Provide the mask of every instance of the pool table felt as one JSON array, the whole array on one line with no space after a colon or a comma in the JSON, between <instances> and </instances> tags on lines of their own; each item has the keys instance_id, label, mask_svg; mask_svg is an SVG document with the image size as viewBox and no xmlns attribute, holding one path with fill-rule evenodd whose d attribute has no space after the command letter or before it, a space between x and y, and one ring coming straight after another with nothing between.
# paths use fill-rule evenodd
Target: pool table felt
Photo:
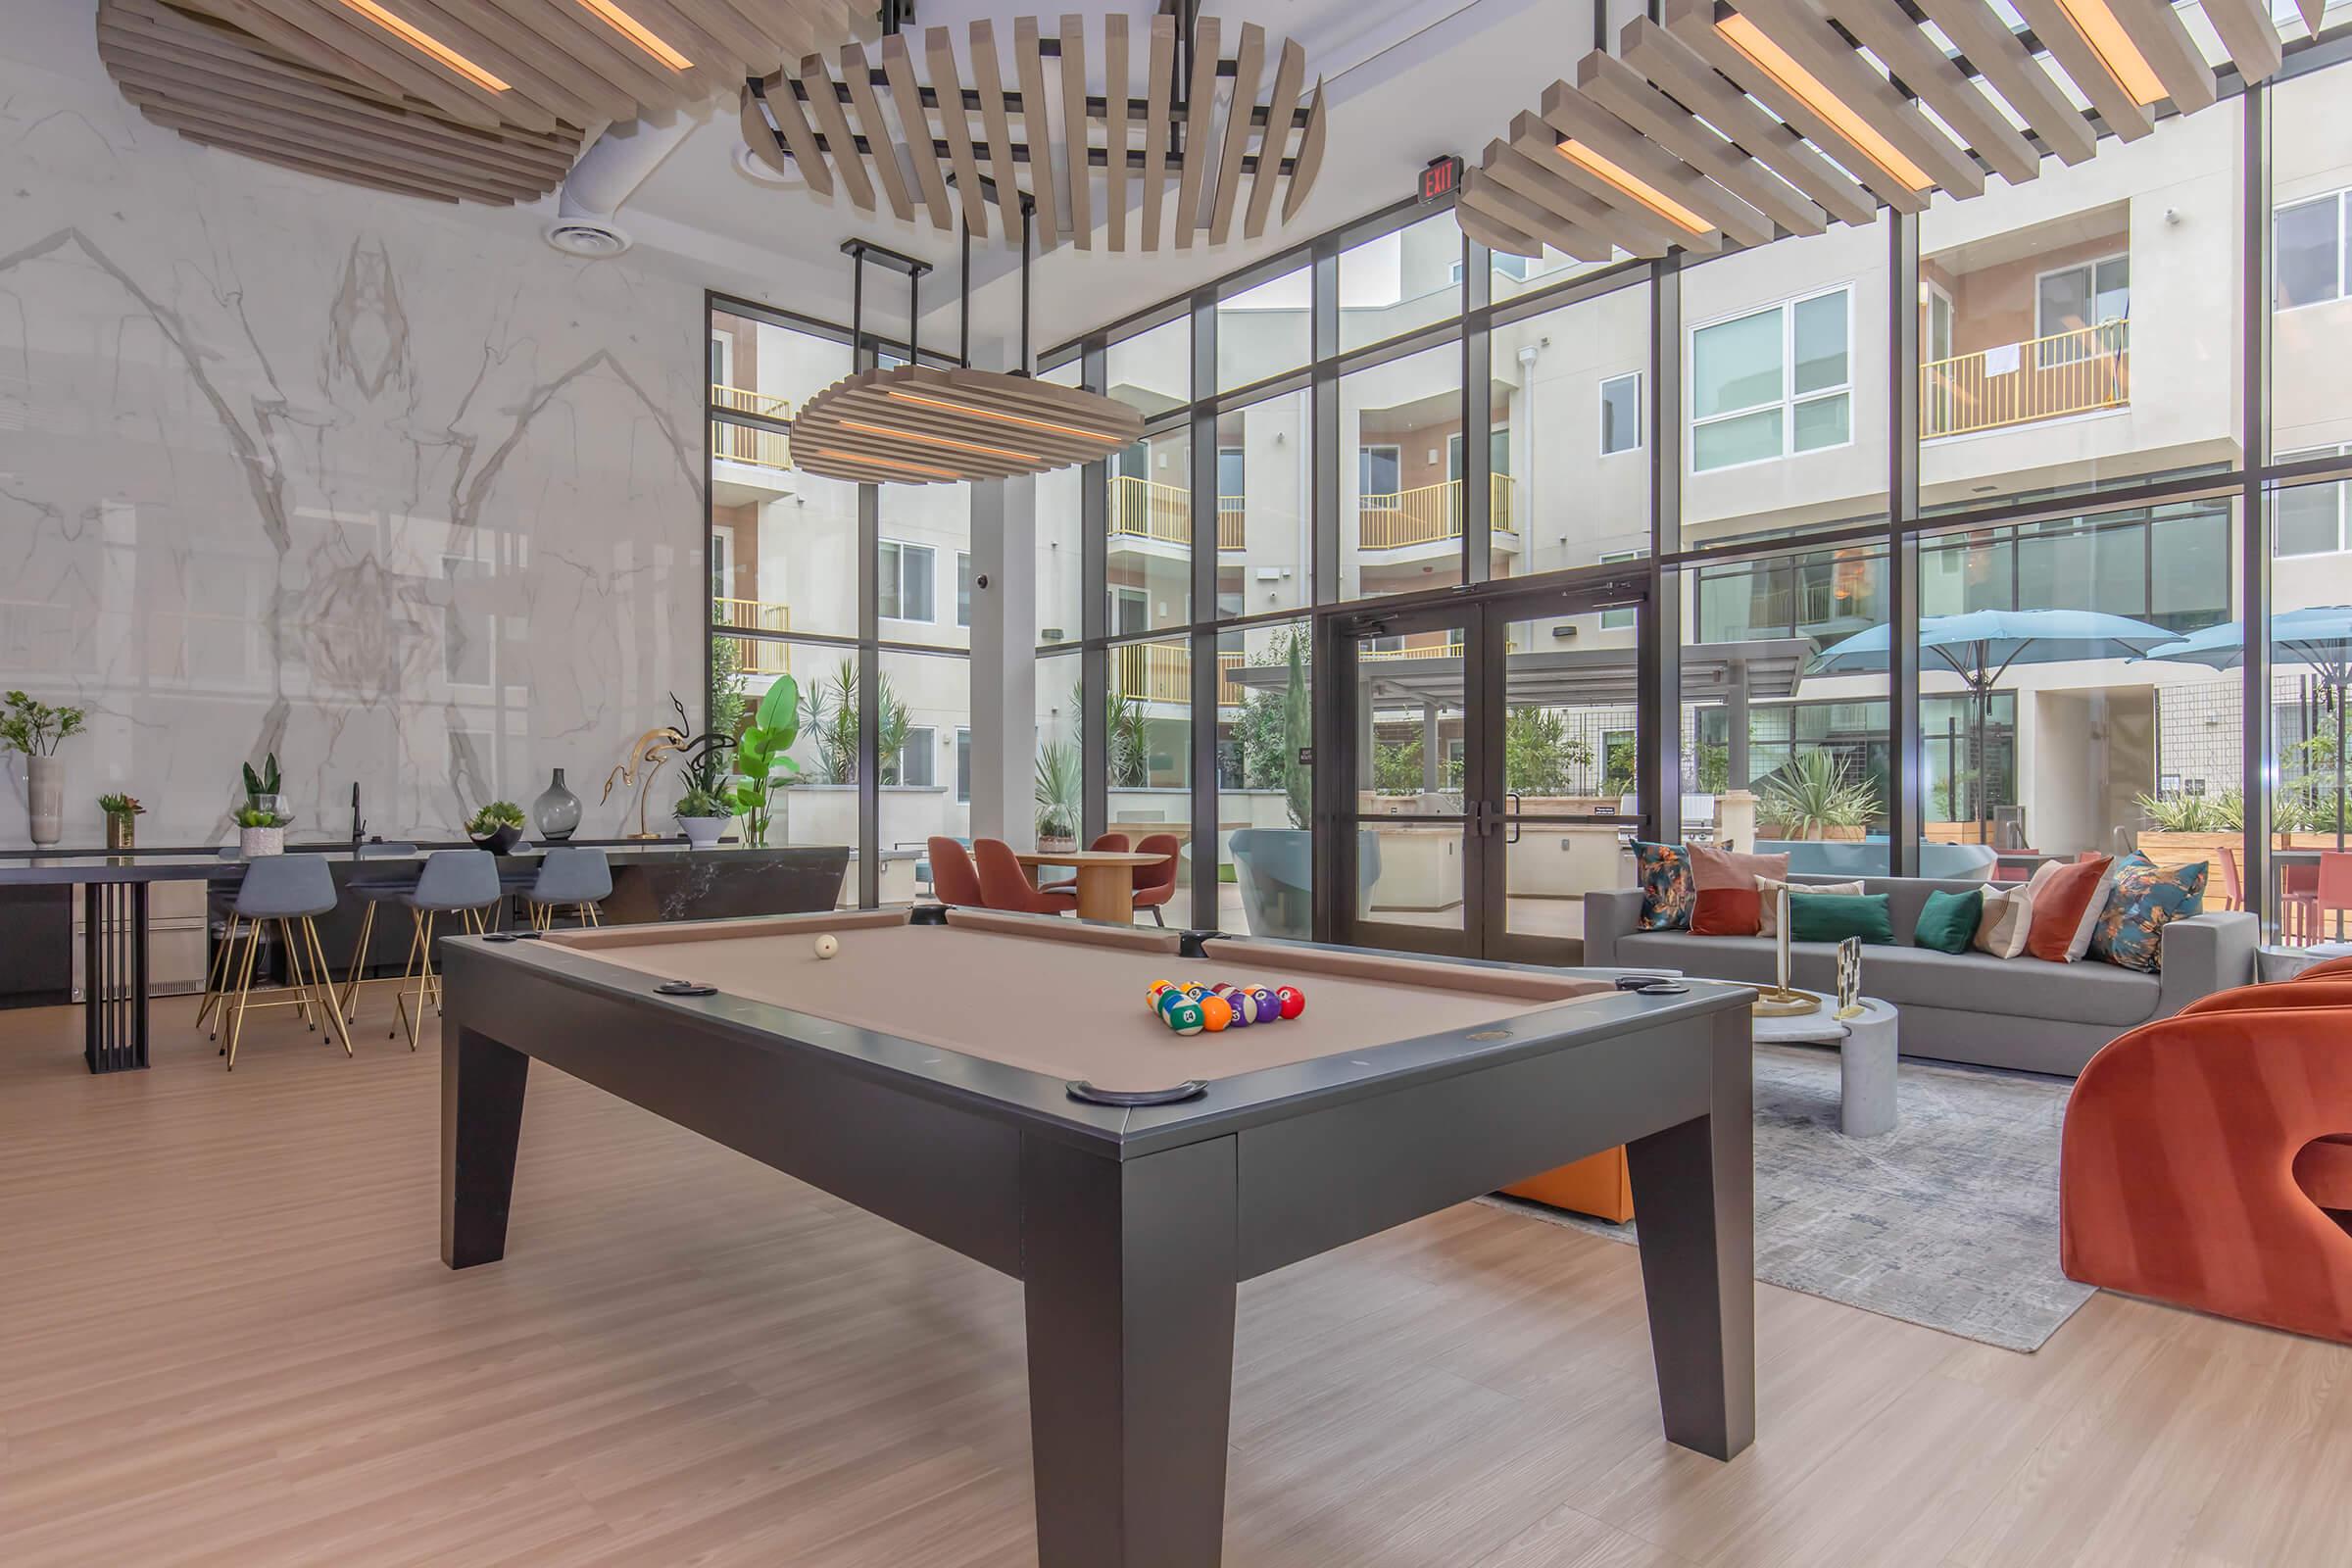
<instances>
[{"instance_id":1,"label":"pool table felt","mask_svg":"<svg viewBox=\"0 0 2352 1568\"><path fill-rule=\"evenodd\" d=\"M585 956L665 979L691 979L726 993L1105 1090L1154 1090L1192 1079L1210 1080L1483 1024L1612 991L1607 981L1457 967L1350 953L1249 951L1230 959L1179 957L1171 931L1164 944L1094 942L1076 922L1043 920L1033 932L1008 919L965 926L913 926L901 915L846 914L686 926L608 928L548 939ZM1146 1007L1146 988L1160 980L1296 985L1307 996L1307 1009L1297 1019L1179 1037ZM1484 973L1509 977L1509 991L1480 990L1467 982ZM813 942L826 933L839 939L838 956L819 960Z\"/></svg>"}]
</instances>

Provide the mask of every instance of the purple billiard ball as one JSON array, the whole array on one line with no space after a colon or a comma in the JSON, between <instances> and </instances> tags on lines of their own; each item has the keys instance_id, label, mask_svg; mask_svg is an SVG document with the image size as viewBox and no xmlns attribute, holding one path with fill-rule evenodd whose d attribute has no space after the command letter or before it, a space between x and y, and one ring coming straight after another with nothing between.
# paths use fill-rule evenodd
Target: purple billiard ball
<instances>
[{"instance_id":1,"label":"purple billiard ball","mask_svg":"<svg viewBox=\"0 0 2352 1568\"><path fill-rule=\"evenodd\" d=\"M1222 994L1230 1007L1232 1014L1228 1028L1244 1027L1258 1021L1259 1014L1252 999L1248 991L1235 986Z\"/></svg>"},{"instance_id":2,"label":"purple billiard ball","mask_svg":"<svg viewBox=\"0 0 2352 1568\"><path fill-rule=\"evenodd\" d=\"M1281 1004L1275 992L1265 987L1251 988L1250 995L1254 1007L1254 1016L1257 1021L1271 1022L1280 1020L1283 1016Z\"/></svg>"}]
</instances>

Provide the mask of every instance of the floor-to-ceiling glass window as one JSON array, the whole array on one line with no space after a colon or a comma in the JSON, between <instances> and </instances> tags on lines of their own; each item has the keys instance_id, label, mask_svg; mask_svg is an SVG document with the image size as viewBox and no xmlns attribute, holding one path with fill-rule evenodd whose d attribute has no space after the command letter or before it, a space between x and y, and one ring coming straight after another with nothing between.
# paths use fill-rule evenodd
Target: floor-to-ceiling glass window
<instances>
[{"instance_id":1,"label":"floor-to-ceiling glass window","mask_svg":"<svg viewBox=\"0 0 2352 1568\"><path fill-rule=\"evenodd\" d=\"M1463 580L1464 525L1460 443L1464 436L1460 348L1447 344L1352 371L1340 378L1340 545L1338 600L1368 598L1458 584Z\"/></svg>"},{"instance_id":2,"label":"floor-to-ceiling glass window","mask_svg":"<svg viewBox=\"0 0 2352 1568\"><path fill-rule=\"evenodd\" d=\"M1311 624L1301 620L1262 622L1218 636L1219 821L1217 828L1221 928L1266 935L1311 937L1313 736Z\"/></svg>"}]
</instances>

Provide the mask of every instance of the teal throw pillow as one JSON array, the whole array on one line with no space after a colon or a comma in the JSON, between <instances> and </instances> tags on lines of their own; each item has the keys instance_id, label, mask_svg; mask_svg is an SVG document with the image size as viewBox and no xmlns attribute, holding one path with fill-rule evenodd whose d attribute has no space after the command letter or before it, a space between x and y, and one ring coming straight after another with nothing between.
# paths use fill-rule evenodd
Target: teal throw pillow
<instances>
[{"instance_id":1,"label":"teal throw pillow","mask_svg":"<svg viewBox=\"0 0 2352 1568\"><path fill-rule=\"evenodd\" d=\"M1888 895L1847 895L1791 893L1788 901L1791 941L1835 943L1856 936L1867 945L1892 945L1894 941Z\"/></svg>"},{"instance_id":2,"label":"teal throw pillow","mask_svg":"<svg viewBox=\"0 0 2352 1568\"><path fill-rule=\"evenodd\" d=\"M1935 889L1930 893L1920 913L1915 932L1915 946L1956 956L1969 951L1983 914L1984 897L1981 889L1973 889L1960 893Z\"/></svg>"},{"instance_id":3,"label":"teal throw pillow","mask_svg":"<svg viewBox=\"0 0 2352 1568\"><path fill-rule=\"evenodd\" d=\"M1642 906L1638 924L1640 930L1688 930L1695 898L1695 880L1690 858L1683 846L1636 841L1633 845L1638 866L1638 884L1642 892Z\"/></svg>"}]
</instances>

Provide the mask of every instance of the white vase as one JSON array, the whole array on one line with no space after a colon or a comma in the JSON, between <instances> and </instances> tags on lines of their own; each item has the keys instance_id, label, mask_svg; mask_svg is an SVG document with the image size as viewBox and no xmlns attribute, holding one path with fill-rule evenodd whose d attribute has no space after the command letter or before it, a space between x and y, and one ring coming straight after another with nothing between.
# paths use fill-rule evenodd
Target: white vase
<instances>
[{"instance_id":1,"label":"white vase","mask_svg":"<svg viewBox=\"0 0 2352 1568\"><path fill-rule=\"evenodd\" d=\"M284 850L284 826L245 827L240 829L240 853L248 859L262 857L281 855Z\"/></svg>"},{"instance_id":2,"label":"white vase","mask_svg":"<svg viewBox=\"0 0 2352 1568\"><path fill-rule=\"evenodd\" d=\"M64 776L61 763L55 756L26 756L27 798L30 841L37 846L54 846L62 837Z\"/></svg>"},{"instance_id":3,"label":"white vase","mask_svg":"<svg viewBox=\"0 0 2352 1568\"><path fill-rule=\"evenodd\" d=\"M709 849L715 846L731 820L728 816L681 816L676 817L691 846L696 849Z\"/></svg>"}]
</instances>

